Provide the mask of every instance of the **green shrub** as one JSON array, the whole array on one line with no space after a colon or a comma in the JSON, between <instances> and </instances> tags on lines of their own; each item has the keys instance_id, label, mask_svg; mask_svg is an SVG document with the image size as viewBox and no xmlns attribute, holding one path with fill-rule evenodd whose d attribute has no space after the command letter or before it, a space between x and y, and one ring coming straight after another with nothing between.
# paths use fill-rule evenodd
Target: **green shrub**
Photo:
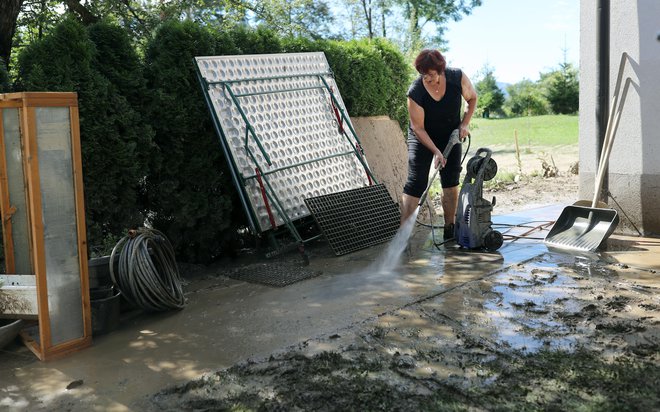
<instances>
[{"instance_id":1,"label":"green shrub","mask_svg":"<svg viewBox=\"0 0 660 412\"><path fill-rule=\"evenodd\" d=\"M237 26L228 34L237 50L237 54L266 54L283 52L280 38L272 31L263 26L253 29L242 26ZM218 54L230 54L221 49Z\"/></svg>"},{"instance_id":2,"label":"green shrub","mask_svg":"<svg viewBox=\"0 0 660 412\"><path fill-rule=\"evenodd\" d=\"M102 245L106 237L119 234L127 227L141 225L144 219L138 204L138 194L147 169L147 157L150 152L150 136L139 113L131 107L127 99L113 83L98 70L100 65L111 66L110 62L103 63L86 29L74 19L64 19L48 35L24 48L19 55L18 84L22 91L74 91L78 93L83 171L88 238L90 246ZM132 77L141 74L125 72L124 79L112 79L119 83L123 81L130 82Z\"/></svg>"},{"instance_id":3,"label":"green shrub","mask_svg":"<svg viewBox=\"0 0 660 412\"><path fill-rule=\"evenodd\" d=\"M3 60L1 58L0 61L0 93L4 93L9 91L10 90L9 81L9 77Z\"/></svg>"},{"instance_id":4,"label":"green shrub","mask_svg":"<svg viewBox=\"0 0 660 412\"><path fill-rule=\"evenodd\" d=\"M144 74L144 65L132 44L128 32L124 29L111 23L103 21L88 27L89 35L97 50L94 61L94 68L111 82L120 94L125 97L135 110L143 110L144 105L150 101L152 97L147 89Z\"/></svg>"},{"instance_id":5,"label":"green shrub","mask_svg":"<svg viewBox=\"0 0 660 412\"><path fill-rule=\"evenodd\" d=\"M374 46L380 51L382 60L385 64L387 71L390 88L382 92L387 103L387 110L386 114L392 119L397 121L400 125L403 132L407 134L408 122L407 99L406 94L411 80L412 68L406 61L404 55L390 42L384 39L375 39ZM391 94L388 97L387 93Z\"/></svg>"},{"instance_id":6,"label":"green shrub","mask_svg":"<svg viewBox=\"0 0 660 412\"><path fill-rule=\"evenodd\" d=\"M216 55L216 39L209 31L191 22L169 21L161 27L147 46L145 60L145 75L153 95L149 108L150 122L154 129L159 158L147 181L148 201L153 214L151 220L154 226L166 234L175 248L178 258L192 262L206 262L221 254L227 240L232 234L232 226L241 222L244 213L242 209L232 207L237 203L235 190L198 81L193 60L195 56ZM227 51L233 48L225 36L221 36Z\"/></svg>"}]
</instances>

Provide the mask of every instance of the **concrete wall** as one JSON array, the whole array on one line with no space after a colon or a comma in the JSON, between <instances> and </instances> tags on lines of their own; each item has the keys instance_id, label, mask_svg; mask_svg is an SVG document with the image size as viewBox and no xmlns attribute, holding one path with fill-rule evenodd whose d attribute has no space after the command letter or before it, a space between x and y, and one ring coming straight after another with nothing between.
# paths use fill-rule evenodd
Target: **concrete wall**
<instances>
[{"instance_id":1,"label":"concrete wall","mask_svg":"<svg viewBox=\"0 0 660 412\"><path fill-rule=\"evenodd\" d=\"M400 205L403 188L407 177L407 162L408 158L407 147L403 133L398 123L385 116L377 116L373 117L353 117L351 121L363 147L368 164L378 182L385 185L392 198L396 203ZM419 220L429 223L437 218L426 206L420 213Z\"/></svg>"},{"instance_id":2,"label":"concrete wall","mask_svg":"<svg viewBox=\"0 0 660 412\"><path fill-rule=\"evenodd\" d=\"M386 116L378 116L376 117L353 117L351 121L360 140L369 166L379 183L384 183L396 204L400 202L401 196L407 175L407 148L401 129L397 123Z\"/></svg>"},{"instance_id":3,"label":"concrete wall","mask_svg":"<svg viewBox=\"0 0 660 412\"><path fill-rule=\"evenodd\" d=\"M609 99L611 103L622 53L627 52L630 58L625 62L621 99L623 103L609 163L608 182L609 190L619 203L620 209L611 199L607 202L621 213L621 217L618 232L629 233L634 229L622 212L628 215L634 224L646 235L660 235L660 42L657 38L660 27L660 0L610 0L610 70ZM580 199L593 197L595 175L599 155L598 148L596 108L598 86L597 67L597 0L582 0L581 5L580 75L580 137L579 141L580 159ZM625 89L625 80L630 78L629 87Z\"/></svg>"}]
</instances>

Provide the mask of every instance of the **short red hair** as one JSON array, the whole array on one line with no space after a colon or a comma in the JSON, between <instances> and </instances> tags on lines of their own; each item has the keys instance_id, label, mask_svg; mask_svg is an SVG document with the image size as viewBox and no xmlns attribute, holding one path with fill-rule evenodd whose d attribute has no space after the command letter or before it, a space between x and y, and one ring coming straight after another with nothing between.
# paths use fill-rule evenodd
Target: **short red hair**
<instances>
[{"instance_id":1,"label":"short red hair","mask_svg":"<svg viewBox=\"0 0 660 412\"><path fill-rule=\"evenodd\" d=\"M424 49L419 54L414 61L414 65L417 71L422 75L427 74L430 70L434 70L439 73L443 73L445 69L446 65L446 60L438 50Z\"/></svg>"}]
</instances>

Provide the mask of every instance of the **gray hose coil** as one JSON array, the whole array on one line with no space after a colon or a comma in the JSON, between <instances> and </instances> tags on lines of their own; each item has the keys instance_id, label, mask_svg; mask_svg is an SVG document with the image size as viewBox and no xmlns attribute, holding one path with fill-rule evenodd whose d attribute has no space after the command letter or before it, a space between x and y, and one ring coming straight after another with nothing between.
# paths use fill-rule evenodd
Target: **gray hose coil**
<instances>
[{"instance_id":1,"label":"gray hose coil","mask_svg":"<svg viewBox=\"0 0 660 412\"><path fill-rule=\"evenodd\" d=\"M112 251L110 259L110 271L111 279L128 301L143 309L151 311L164 311L174 309L182 309L186 304L181 281L172 246L165 236L158 230L145 228L141 228L136 230L132 230L116 244ZM119 252L118 271L115 270L115 256Z\"/></svg>"}]
</instances>

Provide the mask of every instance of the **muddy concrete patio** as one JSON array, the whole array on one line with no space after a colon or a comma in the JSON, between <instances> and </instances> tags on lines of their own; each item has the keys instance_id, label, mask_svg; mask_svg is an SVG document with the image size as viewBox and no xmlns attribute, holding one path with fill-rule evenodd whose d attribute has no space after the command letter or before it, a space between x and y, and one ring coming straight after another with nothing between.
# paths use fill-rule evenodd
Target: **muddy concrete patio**
<instances>
[{"instance_id":1,"label":"muddy concrete patio","mask_svg":"<svg viewBox=\"0 0 660 412\"><path fill-rule=\"evenodd\" d=\"M136 314L125 318L118 331L96 338L93 347L63 359L45 363L37 361L28 350L17 344L0 353L0 407L12 410L220 410L224 409L309 410L451 410L616 408L625 405L634 410L659 409L660 352L660 239L612 236L607 253L575 255L548 250L540 239L546 232L534 231L519 239L509 238L497 253L466 251L450 245L434 247L427 228L418 227L398 270L378 273L373 263L382 260L386 244L337 258L324 243L310 246L311 265L306 269L320 275L279 289L228 278L224 275L242 263L220 264L195 273L185 273L188 306L180 312L154 315ZM499 229L510 235L522 235L540 222L556 219L563 207L558 205L493 218ZM298 267L297 255L281 258L279 268Z\"/></svg>"}]
</instances>

